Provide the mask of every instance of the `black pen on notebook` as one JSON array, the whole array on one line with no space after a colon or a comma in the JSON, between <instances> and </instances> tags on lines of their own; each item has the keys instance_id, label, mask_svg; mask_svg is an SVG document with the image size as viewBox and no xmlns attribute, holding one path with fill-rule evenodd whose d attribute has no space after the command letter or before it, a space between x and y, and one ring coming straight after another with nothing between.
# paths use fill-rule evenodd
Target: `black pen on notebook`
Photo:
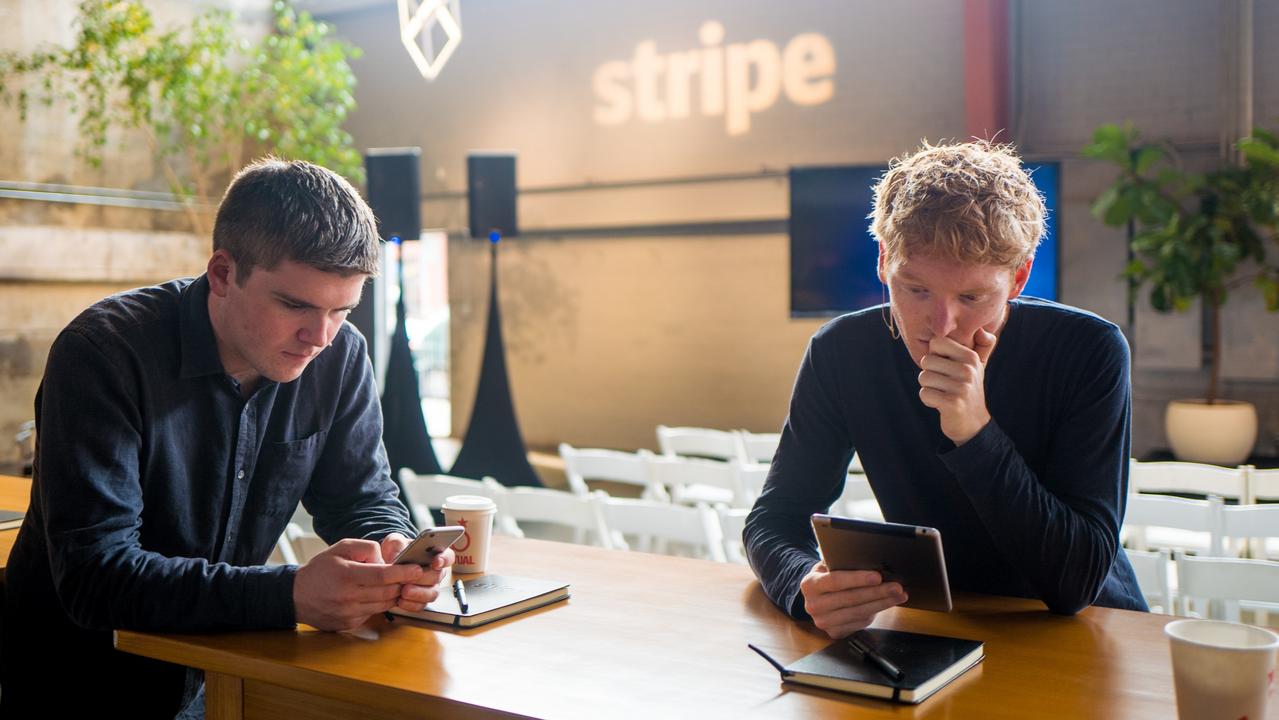
<instances>
[{"instance_id":1,"label":"black pen on notebook","mask_svg":"<svg viewBox=\"0 0 1279 720\"><path fill-rule=\"evenodd\" d=\"M900 681L904 678L904 674L900 669L867 643L859 638L854 634L848 637L848 643L855 650L861 654L863 660L873 665L895 682Z\"/></svg>"},{"instance_id":2,"label":"black pen on notebook","mask_svg":"<svg viewBox=\"0 0 1279 720\"><path fill-rule=\"evenodd\" d=\"M458 603L460 609L463 614L468 613L468 603L466 597L463 581L459 579L454 582L453 589L453 593Z\"/></svg>"}]
</instances>

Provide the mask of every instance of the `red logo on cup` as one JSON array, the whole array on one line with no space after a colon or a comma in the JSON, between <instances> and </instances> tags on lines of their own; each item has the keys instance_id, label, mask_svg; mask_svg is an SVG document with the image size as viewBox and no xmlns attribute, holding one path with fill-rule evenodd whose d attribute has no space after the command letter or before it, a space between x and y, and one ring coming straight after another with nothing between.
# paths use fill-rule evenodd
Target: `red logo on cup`
<instances>
[{"instance_id":1,"label":"red logo on cup","mask_svg":"<svg viewBox=\"0 0 1279 720\"><path fill-rule=\"evenodd\" d=\"M465 552L469 547L471 540L468 529L468 531L464 531L462 538L453 545L455 552ZM466 519L459 519L457 523L465 528L468 524Z\"/></svg>"}]
</instances>

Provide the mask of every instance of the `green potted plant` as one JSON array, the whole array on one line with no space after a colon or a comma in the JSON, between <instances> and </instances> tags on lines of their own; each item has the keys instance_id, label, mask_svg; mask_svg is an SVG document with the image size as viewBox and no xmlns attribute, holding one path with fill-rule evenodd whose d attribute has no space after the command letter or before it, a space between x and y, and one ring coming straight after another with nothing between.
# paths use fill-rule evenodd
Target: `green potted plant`
<instances>
[{"instance_id":1,"label":"green potted plant","mask_svg":"<svg viewBox=\"0 0 1279 720\"><path fill-rule=\"evenodd\" d=\"M1244 160L1199 173L1183 170L1175 153L1166 143L1143 143L1132 126L1102 125L1082 153L1087 157L1107 161L1119 167L1119 177L1094 201L1093 214L1110 226L1132 226L1131 249L1133 258L1124 270L1132 295L1147 286L1150 305L1159 312L1188 311L1198 298L1207 312L1210 327L1209 382L1204 398L1170 402L1165 423L1174 454L1180 459L1234 465L1246 459L1255 444L1257 429L1256 410L1250 403L1220 398L1222 309L1231 291L1252 282L1261 290L1268 311L1279 311L1279 264L1273 254L1279 225L1279 138L1260 128L1236 145Z\"/></svg>"},{"instance_id":2,"label":"green potted plant","mask_svg":"<svg viewBox=\"0 0 1279 720\"><path fill-rule=\"evenodd\" d=\"M112 130L138 130L146 140L172 191L184 200L192 230L199 236L208 236L210 207L232 175L251 159L268 153L315 162L358 182L363 180L362 159L341 125L354 106L355 77L347 61L359 55L359 49L332 36L331 28L282 0L273 3L271 30L254 42L242 37L231 12L211 11L200 15L187 27L160 31L149 12L138 0L82 0L76 21L78 30L72 47L46 47L29 54L0 52L0 98L17 105L25 118L30 101L63 105L79 116L80 143L77 152L90 164L99 166Z\"/></svg>"}]
</instances>

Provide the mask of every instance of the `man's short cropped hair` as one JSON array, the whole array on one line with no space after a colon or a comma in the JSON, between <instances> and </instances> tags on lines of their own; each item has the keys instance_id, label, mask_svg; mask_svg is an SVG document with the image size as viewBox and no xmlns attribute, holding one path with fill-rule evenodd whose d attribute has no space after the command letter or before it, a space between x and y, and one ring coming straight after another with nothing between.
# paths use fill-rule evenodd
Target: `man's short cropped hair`
<instances>
[{"instance_id":1,"label":"man's short cropped hair","mask_svg":"<svg viewBox=\"0 0 1279 720\"><path fill-rule=\"evenodd\" d=\"M894 160L875 188L871 228L890 271L914 254L932 255L966 264L987 264L1015 269L1032 257L1044 233L1047 210L1042 197L1010 145L979 141L937 146L926 143L917 151Z\"/></svg>"},{"instance_id":2,"label":"man's short cropped hair","mask_svg":"<svg viewBox=\"0 0 1279 720\"><path fill-rule=\"evenodd\" d=\"M243 284L255 268L273 269L284 259L345 276L356 274L377 275L379 259L379 239L372 211L353 186L334 172L311 163L267 157L255 161L240 171L231 182L219 206L213 230L213 250L226 249L235 260L237 282Z\"/></svg>"}]
</instances>

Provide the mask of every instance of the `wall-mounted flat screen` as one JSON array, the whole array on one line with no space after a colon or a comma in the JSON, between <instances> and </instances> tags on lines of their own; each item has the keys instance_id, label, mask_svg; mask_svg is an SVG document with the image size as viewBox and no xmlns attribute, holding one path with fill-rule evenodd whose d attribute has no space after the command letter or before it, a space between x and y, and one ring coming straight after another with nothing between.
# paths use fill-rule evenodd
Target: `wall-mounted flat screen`
<instances>
[{"instance_id":1,"label":"wall-mounted flat screen","mask_svg":"<svg viewBox=\"0 0 1279 720\"><path fill-rule=\"evenodd\" d=\"M790 262L791 316L796 317L833 316L882 303L886 297L876 272L877 246L869 230L873 185L886 170L886 166L828 166L824 167L795 167L790 170ZM1026 168L1044 197L1048 210L1047 233L1037 252L1035 263L1024 294L1051 300L1058 299L1058 212L1060 189L1060 166L1056 163L1025 163Z\"/></svg>"}]
</instances>

